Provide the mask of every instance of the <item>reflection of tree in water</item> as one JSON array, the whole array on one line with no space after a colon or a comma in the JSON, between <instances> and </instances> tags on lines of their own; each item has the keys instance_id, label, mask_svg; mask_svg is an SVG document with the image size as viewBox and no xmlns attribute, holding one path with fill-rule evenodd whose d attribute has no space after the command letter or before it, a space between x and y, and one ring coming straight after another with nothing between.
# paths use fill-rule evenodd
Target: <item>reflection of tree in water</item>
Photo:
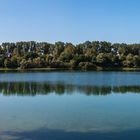
<instances>
[{"instance_id":1,"label":"reflection of tree in water","mask_svg":"<svg viewBox=\"0 0 140 140\"><path fill-rule=\"evenodd\" d=\"M46 82L48 83L30 82L3 82L1 83L0 84L0 92L4 95L18 95L23 96L27 95L32 96L39 94L40 95L46 95L52 93L54 93L58 95L67 94L73 94L77 92L78 93L82 93L86 95L107 95L113 93L126 93L130 92L135 93L140 93L140 87L138 86L101 86L86 86L74 85L70 85L62 83L52 83Z\"/></svg>"}]
</instances>

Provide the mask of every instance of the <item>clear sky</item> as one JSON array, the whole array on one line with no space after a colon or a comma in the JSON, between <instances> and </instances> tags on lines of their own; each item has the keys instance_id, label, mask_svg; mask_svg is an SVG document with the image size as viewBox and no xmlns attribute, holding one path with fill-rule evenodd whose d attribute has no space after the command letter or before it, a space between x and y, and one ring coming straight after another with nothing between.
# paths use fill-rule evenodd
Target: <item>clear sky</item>
<instances>
[{"instance_id":1,"label":"clear sky","mask_svg":"<svg viewBox=\"0 0 140 140\"><path fill-rule=\"evenodd\" d=\"M86 41L87 40L91 41L94 40L104 40L114 42L139 43L140 43L140 0L0 0L0 42L13 41L28 41L32 40L37 41L43 41L52 42L60 41L77 43Z\"/></svg>"}]
</instances>

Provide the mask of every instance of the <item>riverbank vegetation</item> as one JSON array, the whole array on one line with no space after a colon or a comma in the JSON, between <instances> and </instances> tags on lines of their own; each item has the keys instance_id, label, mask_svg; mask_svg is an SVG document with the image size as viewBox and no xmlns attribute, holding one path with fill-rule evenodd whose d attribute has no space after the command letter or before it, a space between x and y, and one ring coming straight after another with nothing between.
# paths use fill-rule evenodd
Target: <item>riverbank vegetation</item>
<instances>
[{"instance_id":1,"label":"riverbank vegetation","mask_svg":"<svg viewBox=\"0 0 140 140\"><path fill-rule=\"evenodd\" d=\"M134 69L140 68L140 44L113 44L109 42L105 42L93 41L94 42L87 41L83 43L76 45L71 44L73 43L69 43L57 42L54 44L43 42L40 43L32 41L31 42L27 42L7 43L2 43L2 45L0 45L0 67L1 69L5 68L12 69L29 69L36 68L41 69L39 68L70 69L82 69L86 70L99 69L105 69L103 68L110 69L118 69L122 68L126 69L131 68L136 68Z\"/></svg>"}]
</instances>

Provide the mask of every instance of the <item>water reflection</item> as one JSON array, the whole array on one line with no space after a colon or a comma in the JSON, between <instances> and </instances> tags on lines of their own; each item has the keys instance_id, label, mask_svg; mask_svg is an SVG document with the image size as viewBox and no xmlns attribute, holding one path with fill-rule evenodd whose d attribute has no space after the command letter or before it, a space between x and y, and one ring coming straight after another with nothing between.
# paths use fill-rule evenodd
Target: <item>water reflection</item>
<instances>
[{"instance_id":1,"label":"water reflection","mask_svg":"<svg viewBox=\"0 0 140 140\"><path fill-rule=\"evenodd\" d=\"M65 84L61 82L54 82L56 83L50 82L1 82L0 85L0 93L7 96L10 95L28 96L42 95L46 95L51 93L55 93L56 95L71 94L79 93L80 94L84 94L89 96L90 95L108 95L114 93L129 93L127 92L136 93L140 93L140 86L88 86L88 85L86 86Z\"/></svg>"},{"instance_id":2,"label":"water reflection","mask_svg":"<svg viewBox=\"0 0 140 140\"><path fill-rule=\"evenodd\" d=\"M21 140L48 140L68 140L102 140L125 140L123 139L130 140L134 140L132 139L139 140L140 138L140 134L139 136L140 130L140 129L135 129L129 130L118 132L98 133L100 132L84 132L86 133L80 132L68 132L64 130L56 130L58 129L53 130L45 128L41 128L39 129L30 131L16 132L11 132L7 131L7 132L0 133L2 137L2 138L6 139L8 136L8 138L12 139ZM6 137L4 137L5 135Z\"/></svg>"}]
</instances>

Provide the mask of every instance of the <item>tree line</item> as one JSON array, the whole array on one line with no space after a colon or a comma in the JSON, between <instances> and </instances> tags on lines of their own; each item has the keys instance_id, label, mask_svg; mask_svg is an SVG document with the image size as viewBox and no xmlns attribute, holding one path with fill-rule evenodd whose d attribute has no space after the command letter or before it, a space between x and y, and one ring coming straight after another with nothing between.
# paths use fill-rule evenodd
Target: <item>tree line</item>
<instances>
[{"instance_id":1,"label":"tree line","mask_svg":"<svg viewBox=\"0 0 140 140\"><path fill-rule=\"evenodd\" d=\"M75 69L96 69L97 67L108 68L119 68L130 67L139 68L140 66L140 44L123 44L125 43L119 44L120 43L113 44L109 42L101 41L102 42L97 41L89 42L91 41L86 41L86 42L75 45L71 43L57 42L53 44L45 42L37 42L31 41L29 42L5 43L0 44L0 68L18 68L22 69L37 68L54 68Z\"/></svg>"}]
</instances>

